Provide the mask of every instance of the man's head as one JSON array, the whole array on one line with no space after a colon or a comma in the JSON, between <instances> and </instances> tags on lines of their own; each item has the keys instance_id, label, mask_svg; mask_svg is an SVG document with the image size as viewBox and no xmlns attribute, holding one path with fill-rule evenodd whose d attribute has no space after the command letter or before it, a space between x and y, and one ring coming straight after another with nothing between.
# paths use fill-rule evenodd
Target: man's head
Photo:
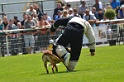
<instances>
[{"instance_id":1,"label":"man's head","mask_svg":"<svg viewBox=\"0 0 124 82\"><path fill-rule=\"evenodd\" d=\"M86 2L84 1L81 2L82 6L85 6Z\"/></svg>"},{"instance_id":2,"label":"man's head","mask_svg":"<svg viewBox=\"0 0 124 82\"><path fill-rule=\"evenodd\" d=\"M17 25L20 30L22 27L20 22L18 22Z\"/></svg>"},{"instance_id":3,"label":"man's head","mask_svg":"<svg viewBox=\"0 0 124 82\"><path fill-rule=\"evenodd\" d=\"M17 15L16 17L15 15L13 19L14 21L15 23L18 19Z\"/></svg>"},{"instance_id":4,"label":"man's head","mask_svg":"<svg viewBox=\"0 0 124 82\"><path fill-rule=\"evenodd\" d=\"M30 5L30 11L33 11L33 5Z\"/></svg>"},{"instance_id":5,"label":"man's head","mask_svg":"<svg viewBox=\"0 0 124 82\"><path fill-rule=\"evenodd\" d=\"M74 14L77 14L78 12L77 8L74 8L73 10Z\"/></svg>"},{"instance_id":6,"label":"man's head","mask_svg":"<svg viewBox=\"0 0 124 82\"><path fill-rule=\"evenodd\" d=\"M57 3L57 8L61 8L62 7L61 3Z\"/></svg>"},{"instance_id":7,"label":"man's head","mask_svg":"<svg viewBox=\"0 0 124 82\"><path fill-rule=\"evenodd\" d=\"M27 14L25 12L23 15L23 19L26 20L27 18Z\"/></svg>"},{"instance_id":8,"label":"man's head","mask_svg":"<svg viewBox=\"0 0 124 82\"><path fill-rule=\"evenodd\" d=\"M14 22L11 18L9 21L9 24L13 24Z\"/></svg>"},{"instance_id":9,"label":"man's head","mask_svg":"<svg viewBox=\"0 0 124 82\"><path fill-rule=\"evenodd\" d=\"M39 8L37 4L34 4L33 7L36 11L38 8Z\"/></svg>"},{"instance_id":10,"label":"man's head","mask_svg":"<svg viewBox=\"0 0 124 82\"><path fill-rule=\"evenodd\" d=\"M67 9L71 8L71 4L68 4L66 5Z\"/></svg>"},{"instance_id":11,"label":"man's head","mask_svg":"<svg viewBox=\"0 0 124 82\"><path fill-rule=\"evenodd\" d=\"M27 20L30 21L31 19L31 15L27 15Z\"/></svg>"},{"instance_id":12,"label":"man's head","mask_svg":"<svg viewBox=\"0 0 124 82\"><path fill-rule=\"evenodd\" d=\"M95 0L95 1L98 5L99 1L99 0Z\"/></svg>"},{"instance_id":13,"label":"man's head","mask_svg":"<svg viewBox=\"0 0 124 82\"><path fill-rule=\"evenodd\" d=\"M94 7L92 7L92 13L95 13L96 12L96 8Z\"/></svg>"},{"instance_id":14,"label":"man's head","mask_svg":"<svg viewBox=\"0 0 124 82\"><path fill-rule=\"evenodd\" d=\"M4 16L3 18L3 22L7 22L8 20L7 16Z\"/></svg>"},{"instance_id":15,"label":"man's head","mask_svg":"<svg viewBox=\"0 0 124 82\"><path fill-rule=\"evenodd\" d=\"M89 15L90 10L88 9L87 8L85 12L87 16L88 15Z\"/></svg>"},{"instance_id":16,"label":"man's head","mask_svg":"<svg viewBox=\"0 0 124 82\"><path fill-rule=\"evenodd\" d=\"M70 8L68 13L71 15L72 13L73 15L73 10L74 9Z\"/></svg>"},{"instance_id":17,"label":"man's head","mask_svg":"<svg viewBox=\"0 0 124 82\"><path fill-rule=\"evenodd\" d=\"M67 16L68 14L67 10L63 10L63 16Z\"/></svg>"}]
</instances>

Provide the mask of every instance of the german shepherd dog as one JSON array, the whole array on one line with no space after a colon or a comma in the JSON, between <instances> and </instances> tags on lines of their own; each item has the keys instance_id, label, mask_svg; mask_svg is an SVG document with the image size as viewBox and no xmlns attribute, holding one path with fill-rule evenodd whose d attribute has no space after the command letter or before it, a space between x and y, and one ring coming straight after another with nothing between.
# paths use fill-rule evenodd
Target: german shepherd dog
<instances>
[{"instance_id":1,"label":"german shepherd dog","mask_svg":"<svg viewBox=\"0 0 124 82\"><path fill-rule=\"evenodd\" d=\"M52 71L54 74L54 67L57 73L58 72L58 68L56 64L62 62L64 63L64 59L59 57L52 53L52 50L45 50L43 53L42 58L44 65L44 66L48 75L49 72L47 66L47 62L50 62L52 66ZM71 53L71 49L70 48L66 48L66 50L70 53Z\"/></svg>"},{"instance_id":2,"label":"german shepherd dog","mask_svg":"<svg viewBox=\"0 0 124 82\"><path fill-rule=\"evenodd\" d=\"M44 65L44 66L48 75L49 72L47 66L47 62L50 62L52 66L52 71L54 74L54 67L57 73L58 72L58 68L56 64L64 61L62 60L64 59L62 59L57 56L51 53L53 52L50 50L45 50L43 53L42 58Z\"/></svg>"}]
</instances>

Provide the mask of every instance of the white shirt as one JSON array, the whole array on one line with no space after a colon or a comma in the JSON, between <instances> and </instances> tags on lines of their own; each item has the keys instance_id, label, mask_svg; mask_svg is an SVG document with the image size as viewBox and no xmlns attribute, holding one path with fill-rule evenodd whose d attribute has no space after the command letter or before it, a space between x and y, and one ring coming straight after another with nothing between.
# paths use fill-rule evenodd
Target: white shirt
<instances>
[{"instance_id":1,"label":"white shirt","mask_svg":"<svg viewBox=\"0 0 124 82\"><path fill-rule=\"evenodd\" d=\"M26 12L26 14L32 15L30 14L36 14L36 10L34 8L32 13L32 11L29 10L31 9L27 9Z\"/></svg>"}]
</instances>

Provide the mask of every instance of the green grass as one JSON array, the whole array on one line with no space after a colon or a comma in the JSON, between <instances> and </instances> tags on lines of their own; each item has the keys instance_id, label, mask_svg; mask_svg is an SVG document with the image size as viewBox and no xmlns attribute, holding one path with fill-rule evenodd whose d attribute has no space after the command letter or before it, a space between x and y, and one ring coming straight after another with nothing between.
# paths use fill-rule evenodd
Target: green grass
<instances>
[{"instance_id":1,"label":"green grass","mask_svg":"<svg viewBox=\"0 0 124 82\"><path fill-rule=\"evenodd\" d=\"M45 67L44 69L43 63L41 59L42 53L32 55L21 55L15 56L1 57L0 60L0 82L123 82L124 80L124 45L119 45L121 46L116 46L98 47L96 49L96 54L94 57L90 56L86 56L89 54L89 49L83 49L81 54L80 59L75 69L75 72L71 72L67 73L64 71L66 70L63 64L61 62L60 65L58 66L59 72L59 73L52 74L51 67L48 67L50 72L50 74L46 74Z\"/></svg>"}]
</instances>

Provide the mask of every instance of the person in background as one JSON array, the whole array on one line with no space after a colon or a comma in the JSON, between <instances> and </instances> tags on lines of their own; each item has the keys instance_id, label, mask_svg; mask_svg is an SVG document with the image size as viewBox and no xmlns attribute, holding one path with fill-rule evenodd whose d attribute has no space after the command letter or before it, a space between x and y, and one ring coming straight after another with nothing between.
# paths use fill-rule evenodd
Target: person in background
<instances>
[{"instance_id":1,"label":"person in background","mask_svg":"<svg viewBox=\"0 0 124 82\"><path fill-rule=\"evenodd\" d=\"M18 37L17 33L19 32L12 32L13 35L8 36L11 38L11 54L13 55L17 55L18 53ZM9 23L6 29L7 30L14 30L19 28L14 24L14 20L10 19Z\"/></svg>"},{"instance_id":2,"label":"person in background","mask_svg":"<svg viewBox=\"0 0 124 82\"><path fill-rule=\"evenodd\" d=\"M98 25L101 26L107 26L109 24L103 23L99 23L105 21L109 21L108 20L104 15L102 20L101 18L100 22L99 21L95 22L100 24Z\"/></svg>"},{"instance_id":3,"label":"person in background","mask_svg":"<svg viewBox=\"0 0 124 82\"><path fill-rule=\"evenodd\" d=\"M85 13L87 14L84 14L83 19L87 21L92 25L90 26L94 26L96 22L96 18L94 14L91 14L89 9L86 9Z\"/></svg>"},{"instance_id":4,"label":"person in background","mask_svg":"<svg viewBox=\"0 0 124 82\"><path fill-rule=\"evenodd\" d=\"M120 1L118 0L110 0L110 5L111 5L113 9L115 9L120 6Z\"/></svg>"},{"instance_id":5,"label":"person in background","mask_svg":"<svg viewBox=\"0 0 124 82\"><path fill-rule=\"evenodd\" d=\"M18 21L19 22L21 21L19 21L17 16L14 16L13 20L15 25L17 26Z\"/></svg>"},{"instance_id":6,"label":"person in background","mask_svg":"<svg viewBox=\"0 0 124 82\"><path fill-rule=\"evenodd\" d=\"M29 9L26 10L26 14L29 15L31 15L34 14L32 15L36 17L37 15L36 11L33 6L34 5L30 5Z\"/></svg>"},{"instance_id":7,"label":"person in background","mask_svg":"<svg viewBox=\"0 0 124 82\"><path fill-rule=\"evenodd\" d=\"M73 8L71 8L67 11L69 16L72 16L73 14Z\"/></svg>"},{"instance_id":8,"label":"person in background","mask_svg":"<svg viewBox=\"0 0 124 82\"><path fill-rule=\"evenodd\" d=\"M34 4L33 7L36 11L36 13L38 17L38 19L45 14L43 14L43 13L39 8L37 4Z\"/></svg>"},{"instance_id":9,"label":"person in background","mask_svg":"<svg viewBox=\"0 0 124 82\"><path fill-rule=\"evenodd\" d=\"M121 0L120 2L120 6L124 4L124 0Z\"/></svg>"},{"instance_id":10,"label":"person in background","mask_svg":"<svg viewBox=\"0 0 124 82\"><path fill-rule=\"evenodd\" d=\"M69 15L67 11L68 10L63 10L63 12L60 18L67 18Z\"/></svg>"},{"instance_id":11,"label":"person in background","mask_svg":"<svg viewBox=\"0 0 124 82\"><path fill-rule=\"evenodd\" d=\"M0 47L1 47L0 51L1 49L0 53L1 51L0 56L1 54L3 58L4 56L4 40L3 42L4 38L4 33L0 33ZM3 25L1 18L0 20L0 31L4 30L4 23Z\"/></svg>"},{"instance_id":12,"label":"person in background","mask_svg":"<svg viewBox=\"0 0 124 82\"><path fill-rule=\"evenodd\" d=\"M25 47L24 34L23 35L24 32L22 30L22 36L21 34L22 42L22 54L28 54L26 51ZM23 13L23 20L21 22L21 27L18 29L24 29L24 23L27 19L27 14L25 13Z\"/></svg>"},{"instance_id":13,"label":"person in background","mask_svg":"<svg viewBox=\"0 0 124 82\"><path fill-rule=\"evenodd\" d=\"M34 17L33 13L31 16L31 20L33 20L37 28L38 24L38 19Z\"/></svg>"},{"instance_id":14,"label":"person in background","mask_svg":"<svg viewBox=\"0 0 124 82\"><path fill-rule=\"evenodd\" d=\"M98 20L99 20L103 19L104 13L102 9L101 8L98 12Z\"/></svg>"},{"instance_id":15,"label":"person in background","mask_svg":"<svg viewBox=\"0 0 124 82\"><path fill-rule=\"evenodd\" d=\"M80 6L78 8L78 13L83 19L83 14L84 16L86 9L89 7L86 6L86 2L84 1L82 1Z\"/></svg>"},{"instance_id":16,"label":"person in background","mask_svg":"<svg viewBox=\"0 0 124 82\"><path fill-rule=\"evenodd\" d=\"M47 41L49 37L46 37L47 34L48 36L48 31L44 30L38 30L39 34L38 41L38 47L39 47L41 51L45 49L46 49L46 45L44 45L49 43ZM39 28L46 29L47 27L51 27L50 23L46 20L45 21L44 17L41 16L39 20L39 25L38 26ZM47 38L44 38L45 37ZM44 39L45 39L45 40L44 41Z\"/></svg>"},{"instance_id":17,"label":"person in background","mask_svg":"<svg viewBox=\"0 0 124 82\"><path fill-rule=\"evenodd\" d=\"M96 18L97 20L98 18L98 12L97 12L95 7L92 7L92 14L94 14Z\"/></svg>"},{"instance_id":18,"label":"person in background","mask_svg":"<svg viewBox=\"0 0 124 82\"><path fill-rule=\"evenodd\" d=\"M69 10L71 7L72 9L71 4L67 3L66 6L63 7L63 11L64 10L70 11Z\"/></svg>"},{"instance_id":19,"label":"person in background","mask_svg":"<svg viewBox=\"0 0 124 82\"><path fill-rule=\"evenodd\" d=\"M50 24L52 20L53 19L49 16L48 15L45 11L44 13L44 16L43 16L45 20L49 22Z\"/></svg>"},{"instance_id":20,"label":"person in background","mask_svg":"<svg viewBox=\"0 0 124 82\"><path fill-rule=\"evenodd\" d=\"M109 5L105 8L104 8L103 12L104 12L109 9L112 9L111 5Z\"/></svg>"},{"instance_id":21,"label":"person in background","mask_svg":"<svg viewBox=\"0 0 124 82\"><path fill-rule=\"evenodd\" d=\"M92 6L95 7L97 12L101 9L103 9L102 1L101 3L99 0L95 0L95 4Z\"/></svg>"},{"instance_id":22,"label":"person in background","mask_svg":"<svg viewBox=\"0 0 124 82\"><path fill-rule=\"evenodd\" d=\"M117 17L120 19L124 18L124 5L121 5L120 10L118 12Z\"/></svg>"},{"instance_id":23,"label":"person in background","mask_svg":"<svg viewBox=\"0 0 124 82\"><path fill-rule=\"evenodd\" d=\"M8 24L8 20L7 16L4 16L3 18L3 22L2 22L4 26L3 30L4 28L5 30Z\"/></svg>"},{"instance_id":24,"label":"person in background","mask_svg":"<svg viewBox=\"0 0 124 82\"><path fill-rule=\"evenodd\" d=\"M78 11L76 7L75 9L74 7L72 16L82 17L78 14Z\"/></svg>"},{"instance_id":25,"label":"person in background","mask_svg":"<svg viewBox=\"0 0 124 82\"><path fill-rule=\"evenodd\" d=\"M25 35L24 33L24 38L26 50L26 53L27 51L30 55L31 54L35 51L34 50L35 41L32 31L31 32L27 31ZM24 29L29 29L37 27L36 26L34 21L32 20L31 19L31 15L27 15L27 19L24 23Z\"/></svg>"},{"instance_id":26,"label":"person in background","mask_svg":"<svg viewBox=\"0 0 124 82\"><path fill-rule=\"evenodd\" d=\"M59 9L60 11L64 11L63 10L62 4L58 2L57 4L57 8L54 9L53 18L53 20L56 20L55 16L56 18L56 14L57 16L58 14Z\"/></svg>"},{"instance_id":27,"label":"person in background","mask_svg":"<svg viewBox=\"0 0 124 82\"><path fill-rule=\"evenodd\" d=\"M57 15L56 14L54 20L56 21L57 20L61 17L62 13L62 11L58 10Z\"/></svg>"},{"instance_id":28,"label":"person in background","mask_svg":"<svg viewBox=\"0 0 124 82\"><path fill-rule=\"evenodd\" d=\"M24 27L24 23L27 19L27 14L25 13L23 13L23 20L21 22L22 30Z\"/></svg>"},{"instance_id":29,"label":"person in background","mask_svg":"<svg viewBox=\"0 0 124 82\"><path fill-rule=\"evenodd\" d=\"M22 31L18 34L20 34L21 40L20 39L22 52L23 56L25 54L29 54L27 53L26 52L24 40L24 32ZM21 24L21 22L18 22L17 25L18 29L24 29L24 28Z\"/></svg>"},{"instance_id":30,"label":"person in background","mask_svg":"<svg viewBox=\"0 0 124 82\"><path fill-rule=\"evenodd\" d=\"M37 36L38 38L38 34L35 32L33 36L34 36L35 41L35 45L33 53L37 53L36 52L38 49L36 45L37 45L38 40ZM38 19L35 17L34 17L33 13L31 16L31 20L33 20L37 28L38 26L39 20L38 22L39 17Z\"/></svg>"}]
</instances>

